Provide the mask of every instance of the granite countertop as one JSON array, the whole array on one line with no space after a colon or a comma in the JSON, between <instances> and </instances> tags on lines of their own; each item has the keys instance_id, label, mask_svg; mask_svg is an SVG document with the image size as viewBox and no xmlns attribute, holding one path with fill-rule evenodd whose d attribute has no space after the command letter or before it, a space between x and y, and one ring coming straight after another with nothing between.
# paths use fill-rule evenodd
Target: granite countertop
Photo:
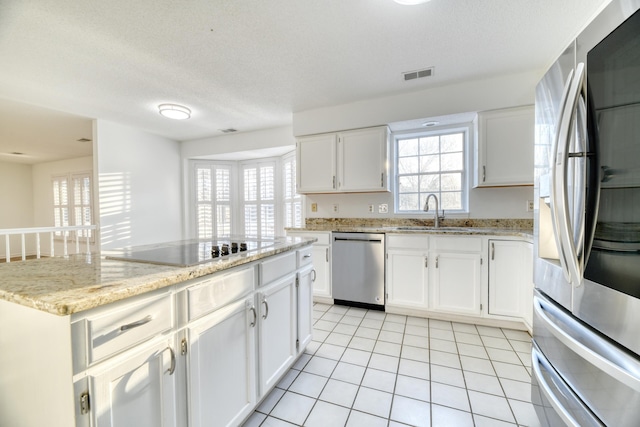
<instances>
[{"instance_id":1,"label":"granite countertop","mask_svg":"<svg viewBox=\"0 0 640 427\"><path fill-rule=\"evenodd\" d=\"M69 315L130 297L245 264L308 245L316 240L297 237L278 238L274 245L248 253L235 254L221 259L188 267L177 267L137 262L106 259L104 254L83 254L4 263L0 264L0 299L26 306L57 315Z\"/></svg>"},{"instance_id":2,"label":"granite countertop","mask_svg":"<svg viewBox=\"0 0 640 427\"><path fill-rule=\"evenodd\" d=\"M433 227L433 220L411 219L390 219L380 220L349 218L332 219L307 219L304 228L287 228L287 231L296 232L315 232L322 231L351 232L384 233L411 233L457 235L484 235L521 237L528 240L533 240L532 220L514 219L447 219L445 225L438 228Z\"/></svg>"}]
</instances>

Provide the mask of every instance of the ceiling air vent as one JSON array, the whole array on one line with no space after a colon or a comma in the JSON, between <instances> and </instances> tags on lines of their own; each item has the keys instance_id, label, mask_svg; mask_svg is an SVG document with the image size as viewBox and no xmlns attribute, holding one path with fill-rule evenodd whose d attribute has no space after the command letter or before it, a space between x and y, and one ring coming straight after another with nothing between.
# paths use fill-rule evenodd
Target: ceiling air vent
<instances>
[{"instance_id":1,"label":"ceiling air vent","mask_svg":"<svg viewBox=\"0 0 640 427\"><path fill-rule=\"evenodd\" d=\"M425 69L420 70L416 70L402 73L404 81L406 81L427 77L429 77L433 75L434 67L430 67Z\"/></svg>"},{"instance_id":2,"label":"ceiling air vent","mask_svg":"<svg viewBox=\"0 0 640 427\"><path fill-rule=\"evenodd\" d=\"M230 133L237 132L237 130L232 128L227 128L229 129L219 129L221 132L226 133Z\"/></svg>"}]
</instances>

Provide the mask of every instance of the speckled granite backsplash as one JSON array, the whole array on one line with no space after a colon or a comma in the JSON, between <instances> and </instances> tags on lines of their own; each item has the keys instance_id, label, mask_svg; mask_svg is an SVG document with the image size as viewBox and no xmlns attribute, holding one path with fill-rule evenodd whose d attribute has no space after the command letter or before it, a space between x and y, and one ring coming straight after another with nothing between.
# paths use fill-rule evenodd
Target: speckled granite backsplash
<instances>
[{"instance_id":1,"label":"speckled granite backsplash","mask_svg":"<svg viewBox=\"0 0 640 427\"><path fill-rule=\"evenodd\" d=\"M333 230L345 227L396 227L419 226L433 227L434 223L434 219L394 218L386 218L382 219L374 218L307 218L305 224L305 228L309 230ZM441 222L441 227L472 227L533 230L533 219L452 219L447 218Z\"/></svg>"}]
</instances>

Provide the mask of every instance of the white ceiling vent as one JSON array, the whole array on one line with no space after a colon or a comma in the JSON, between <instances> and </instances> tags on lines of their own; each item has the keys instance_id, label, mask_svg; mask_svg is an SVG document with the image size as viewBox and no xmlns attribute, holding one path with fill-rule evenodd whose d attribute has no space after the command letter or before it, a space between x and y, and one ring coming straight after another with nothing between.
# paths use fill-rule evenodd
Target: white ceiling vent
<instances>
[{"instance_id":1,"label":"white ceiling vent","mask_svg":"<svg viewBox=\"0 0 640 427\"><path fill-rule=\"evenodd\" d=\"M429 67L429 68L418 70L411 71L402 73L404 82L405 81L413 80L421 78L433 76L434 67Z\"/></svg>"}]
</instances>

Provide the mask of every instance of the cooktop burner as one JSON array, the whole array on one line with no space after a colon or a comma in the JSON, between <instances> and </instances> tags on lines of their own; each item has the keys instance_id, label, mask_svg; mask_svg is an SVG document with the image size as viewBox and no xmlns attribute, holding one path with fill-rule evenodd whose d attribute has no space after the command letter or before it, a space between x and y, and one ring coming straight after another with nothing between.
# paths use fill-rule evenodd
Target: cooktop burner
<instances>
[{"instance_id":1,"label":"cooktop burner","mask_svg":"<svg viewBox=\"0 0 640 427\"><path fill-rule=\"evenodd\" d=\"M212 241L190 241L145 247L126 249L114 255L108 255L107 259L130 261L185 267L194 265L237 256L242 256L260 249L275 245L275 240L256 239L252 240L240 238L221 239L219 238Z\"/></svg>"}]
</instances>

